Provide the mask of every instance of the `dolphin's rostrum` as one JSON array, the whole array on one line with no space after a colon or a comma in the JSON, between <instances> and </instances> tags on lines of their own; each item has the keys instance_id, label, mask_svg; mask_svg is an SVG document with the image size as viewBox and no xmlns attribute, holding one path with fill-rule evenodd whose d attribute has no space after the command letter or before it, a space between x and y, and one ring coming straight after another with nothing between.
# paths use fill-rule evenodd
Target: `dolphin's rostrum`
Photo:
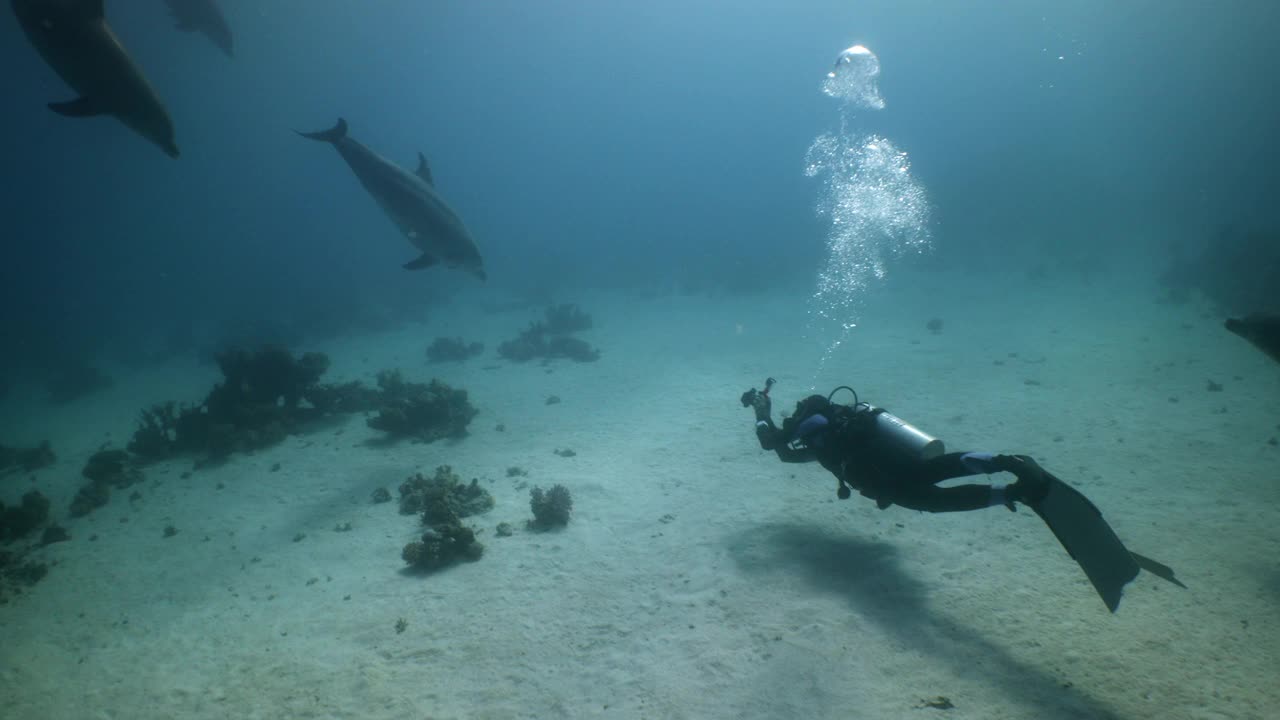
<instances>
[{"instance_id":1,"label":"dolphin's rostrum","mask_svg":"<svg viewBox=\"0 0 1280 720\"><path fill-rule=\"evenodd\" d=\"M105 21L103 0L11 0L14 12L25 34L43 58L63 80L81 95L76 100L48 104L56 113L71 117L85 117L106 114L113 115L136 132L158 145L171 157L179 156L172 122L161 100Z\"/></svg>"},{"instance_id":2,"label":"dolphin's rostrum","mask_svg":"<svg viewBox=\"0 0 1280 720\"><path fill-rule=\"evenodd\" d=\"M436 191L425 157L419 152L419 165L416 175L383 158L347 135L347 123L341 117L333 129L311 133L297 132L303 137L331 143L347 163L365 188L391 220L398 226L412 245L422 253L420 257L402 266L411 270L423 269L439 263L469 271L481 279L485 278L481 256L465 225Z\"/></svg>"}]
</instances>

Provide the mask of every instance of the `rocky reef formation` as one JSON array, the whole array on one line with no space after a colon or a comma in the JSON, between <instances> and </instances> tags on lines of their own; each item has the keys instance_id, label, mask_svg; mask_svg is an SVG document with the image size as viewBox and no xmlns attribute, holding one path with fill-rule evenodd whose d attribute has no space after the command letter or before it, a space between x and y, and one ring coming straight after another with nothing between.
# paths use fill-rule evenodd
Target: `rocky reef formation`
<instances>
[{"instance_id":1,"label":"rocky reef formation","mask_svg":"<svg viewBox=\"0 0 1280 720\"><path fill-rule=\"evenodd\" d=\"M223 377L198 405L184 405L170 401L142 410L137 428L126 448L144 463L186 455L196 455L204 462L218 462L237 452L250 452L274 445L294 433L302 432L307 424L327 415L377 411L369 421L369 426L396 436L414 437L428 441L465 435L467 425L477 412L467 400L467 393L434 380L428 384L406 382L398 370L380 372L376 390L356 381L338 384L322 384L319 379L330 365L326 355L311 352L297 357L282 349L269 347L254 351L232 350L217 355Z\"/></svg>"},{"instance_id":2,"label":"rocky reef formation","mask_svg":"<svg viewBox=\"0 0 1280 720\"><path fill-rule=\"evenodd\" d=\"M155 461L183 454L202 454L209 460L220 460L234 452L261 449L280 442L302 424L323 414L310 399L311 394L322 395L320 404L332 408L346 397L340 389L323 389L318 381L329 365L328 357L319 353L307 353L297 358L282 348L268 347L252 351L237 349L225 351L216 356L223 379L210 390L202 404L191 406L165 402L142 411L139 425L127 449L145 461Z\"/></svg>"},{"instance_id":3,"label":"rocky reef formation","mask_svg":"<svg viewBox=\"0 0 1280 720\"><path fill-rule=\"evenodd\" d=\"M48 441L43 441L40 445L28 448L10 447L0 444L0 476L13 472L33 472L53 464L57 460Z\"/></svg>"},{"instance_id":4,"label":"rocky reef formation","mask_svg":"<svg viewBox=\"0 0 1280 720\"><path fill-rule=\"evenodd\" d=\"M402 514L421 513L425 524L433 524L438 520L453 517L461 518L486 512L494 506L494 500L491 494L474 479L465 485L448 464L437 467L433 476L427 477L419 473L405 480L399 487L400 501L399 507Z\"/></svg>"},{"instance_id":5,"label":"rocky reef formation","mask_svg":"<svg viewBox=\"0 0 1280 720\"><path fill-rule=\"evenodd\" d=\"M381 402L382 394L379 389L369 387L358 381L350 381L345 383L327 384L318 384L308 391L306 397L318 414L327 415L348 414L375 410Z\"/></svg>"},{"instance_id":6,"label":"rocky reef formation","mask_svg":"<svg viewBox=\"0 0 1280 720\"><path fill-rule=\"evenodd\" d=\"M547 361L560 358L583 362L593 362L599 359L600 353L587 342L572 335L577 332L591 328L593 323L590 316L578 309L576 305L566 304L546 308L543 321L535 321L518 336L499 345L498 352L501 357L517 362L525 362L538 358Z\"/></svg>"},{"instance_id":7,"label":"rocky reef formation","mask_svg":"<svg viewBox=\"0 0 1280 720\"><path fill-rule=\"evenodd\" d=\"M427 528L418 541L406 544L402 550L401 558L414 569L424 571L434 571L462 561L476 561L483 555L484 547L476 538L474 530L459 523L447 523Z\"/></svg>"},{"instance_id":8,"label":"rocky reef formation","mask_svg":"<svg viewBox=\"0 0 1280 720\"><path fill-rule=\"evenodd\" d=\"M426 354L429 362L435 363L452 362L462 362L482 353L484 348L483 344L479 342L468 343L461 338L455 338L437 337L427 349Z\"/></svg>"},{"instance_id":9,"label":"rocky reef formation","mask_svg":"<svg viewBox=\"0 0 1280 720\"><path fill-rule=\"evenodd\" d=\"M377 415L367 421L371 428L382 431L393 437L410 437L429 442L440 439L465 437L469 423L478 412L470 403L465 390L455 389L436 379L426 384L406 381L398 370L379 372L377 380L381 393Z\"/></svg>"},{"instance_id":10,"label":"rocky reef formation","mask_svg":"<svg viewBox=\"0 0 1280 720\"><path fill-rule=\"evenodd\" d=\"M0 605L7 604L11 596L18 595L26 589L34 585L47 575L48 567L45 563L26 560L28 552L23 550L15 551L0 547Z\"/></svg>"},{"instance_id":11,"label":"rocky reef formation","mask_svg":"<svg viewBox=\"0 0 1280 720\"><path fill-rule=\"evenodd\" d=\"M546 491L536 486L530 490L530 505L534 517L529 523L529 528L537 530L547 530L568 525L573 505L571 494L565 486L557 484Z\"/></svg>"},{"instance_id":12,"label":"rocky reef formation","mask_svg":"<svg viewBox=\"0 0 1280 720\"><path fill-rule=\"evenodd\" d=\"M47 573L48 568L44 563L27 561L26 556L32 551L31 547L8 547L26 538L48 521L51 502L39 491L33 490L24 494L17 506L9 507L0 501L0 546L0 582L0 604L7 603L10 596L17 594L41 580ZM44 545L67 538L65 531L56 526L48 526L39 544Z\"/></svg>"},{"instance_id":13,"label":"rocky reef formation","mask_svg":"<svg viewBox=\"0 0 1280 720\"><path fill-rule=\"evenodd\" d=\"M547 307L544 312L544 319L543 324L547 332L556 335L567 335L593 328L593 322L590 315L580 310L576 304L561 304Z\"/></svg>"},{"instance_id":14,"label":"rocky reef formation","mask_svg":"<svg viewBox=\"0 0 1280 720\"><path fill-rule=\"evenodd\" d=\"M462 524L462 518L485 512L494 506L492 495L474 480L465 485L449 466L439 466L433 477L427 478L419 474L406 480L400 487L401 501L401 512L419 512L426 529L417 541L406 544L402 550L402 559L413 568L422 571L433 571L461 561L476 561L483 555L484 547L477 539L473 529Z\"/></svg>"},{"instance_id":15,"label":"rocky reef formation","mask_svg":"<svg viewBox=\"0 0 1280 720\"><path fill-rule=\"evenodd\" d=\"M8 507L0 501L0 542L7 543L20 539L45 524L49 517L50 501L37 490L30 490L22 496L20 504L14 507Z\"/></svg>"},{"instance_id":16,"label":"rocky reef formation","mask_svg":"<svg viewBox=\"0 0 1280 720\"><path fill-rule=\"evenodd\" d=\"M72 502L68 513L73 517L81 517L108 503L111 489L123 489L142 481L143 477L141 470L137 467L132 456L127 451L116 449L104 449L91 456L82 471L82 475L90 481L81 487Z\"/></svg>"}]
</instances>

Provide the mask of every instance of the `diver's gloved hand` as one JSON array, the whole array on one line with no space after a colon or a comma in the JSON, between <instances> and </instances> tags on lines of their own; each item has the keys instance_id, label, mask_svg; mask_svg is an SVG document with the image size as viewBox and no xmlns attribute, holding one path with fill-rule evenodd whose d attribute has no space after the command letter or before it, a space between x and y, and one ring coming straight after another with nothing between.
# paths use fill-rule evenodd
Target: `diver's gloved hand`
<instances>
[{"instance_id":1,"label":"diver's gloved hand","mask_svg":"<svg viewBox=\"0 0 1280 720\"><path fill-rule=\"evenodd\" d=\"M744 407L753 406L757 421L768 420L771 414L771 401L768 395L753 388L742 394L740 401Z\"/></svg>"},{"instance_id":2,"label":"diver's gloved hand","mask_svg":"<svg viewBox=\"0 0 1280 720\"><path fill-rule=\"evenodd\" d=\"M769 420L771 416L771 401L768 395L757 392L753 398L751 403L755 411L756 421L762 421Z\"/></svg>"}]
</instances>

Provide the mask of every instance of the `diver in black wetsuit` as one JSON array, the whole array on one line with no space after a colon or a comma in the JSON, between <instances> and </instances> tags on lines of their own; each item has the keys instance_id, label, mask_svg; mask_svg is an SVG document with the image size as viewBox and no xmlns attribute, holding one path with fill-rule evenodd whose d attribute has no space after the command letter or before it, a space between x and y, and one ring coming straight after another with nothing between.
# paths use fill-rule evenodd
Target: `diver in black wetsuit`
<instances>
[{"instance_id":1,"label":"diver in black wetsuit","mask_svg":"<svg viewBox=\"0 0 1280 720\"><path fill-rule=\"evenodd\" d=\"M843 385L827 396L812 395L797 403L795 412L778 428L772 420L769 393L774 381L769 377L762 392L753 388L741 396L742 405L755 409L757 437L763 449L775 451L783 462L817 461L838 478L838 498L849 498L854 490L875 501L882 510L892 505L928 512L958 512L1002 505L1013 511L1017 502L1030 507L1046 524L1089 579L1110 611L1116 612L1125 586L1143 569L1184 588L1168 566L1128 550L1089 499L1026 456L968 452L945 453L942 443L884 410L859 401L855 392ZM1012 485L978 484L941 487L937 484L949 479L1008 471L1018 479ZM831 398L843 388L854 394L852 405L832 403Z\"/></svg>"},{"instance_id":2,"label":"diver in black wetsuit","mask_svg":"<svg viewBox=\"0 0 1280 720\"><path fill-rule=\"evenodd\" d=\"M1045 497L1049 484L1044 471L1028 456L969 452L943 453L942 443L879 408L858 401L855 393L853 406L831 403L831 396L812 395L797 403L796 410L779 429L771 419L770 377L763 392L753 388L742 395L741 404L755 408L757 437L763 449L775 451L783 462L817 461L838 478L838 497L849 498L852 489L873 500L883 509L893 505L928 512L967 511L1002 505L1013 511L1015 501L1033 506ZM937 484L948 479L1005 471L1018 478L1012 485L976 484L942 487Z\"/></svg>"}]
</instances>

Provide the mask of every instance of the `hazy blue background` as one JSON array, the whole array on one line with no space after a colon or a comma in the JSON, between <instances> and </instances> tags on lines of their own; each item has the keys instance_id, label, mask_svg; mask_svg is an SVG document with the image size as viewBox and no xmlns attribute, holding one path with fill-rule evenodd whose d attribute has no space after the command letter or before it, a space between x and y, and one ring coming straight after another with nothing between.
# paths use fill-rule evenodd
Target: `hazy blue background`
<instances>
[{"instance_id":1,"label":"hazy blue background","mask_svg":"<svg viewBox=\"0 0 1280 720\"><path fill-rule=\"evenodd\" d=\"M1202 240L1227 221L1270 227L1276 202L1279 3L1268 0L1216 3L1131 0L966 2L516 1L443 3L418 0L222 0L236 37L236 57L229 61L202 37L177 33L159 0L107 1L108 20L168 102L183 155L175 162L113 120L68 120L44 107L72 95L24 39L10 11L0 14L0 67L5 68L4 261L0 265L0 333L9 367L95 346L105 337L176 336L190 325L215 334L252 333L247 318L337 324L345 306L383 306L413 315L442 295L475 283L462 273L401 271L413 253L329 147L300 139L290 131L327 128L344 115L355 138L410 168L419 148L431 159L438 187L472 228L490 271L489 289L534 294L588 286L809 289L823 256L825 226L813 210L820 184L803 175L805 150L837 121L837 107L818 87L839 50L863 42L880 56L886 109L860 120L906 149L933 202L934 263L966 263L993 280L1037 262L1107 264L1118 251L1159 271L1164 248Z\"/></svg>"}]
</instances>

